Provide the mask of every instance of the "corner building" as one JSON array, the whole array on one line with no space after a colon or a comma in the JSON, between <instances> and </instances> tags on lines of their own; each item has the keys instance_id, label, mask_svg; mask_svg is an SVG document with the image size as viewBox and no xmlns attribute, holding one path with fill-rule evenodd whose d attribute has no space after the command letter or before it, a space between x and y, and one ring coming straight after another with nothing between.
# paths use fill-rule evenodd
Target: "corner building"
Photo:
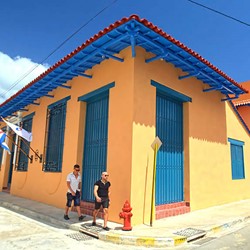
<instances>
[{"instance_id":1,"label":"corner building","mask_svg":"<svg viewBox=\"0 0 250 250\"><path fill-rule=\"evenodd\" d=\"M87 214L92 214L94 198L93 193L93 183L100 177L102 170L110 173L111 191L110 221L121 222L118 215L125 201L129 201L133 209L132 225L150 222L154 155L151 145L157 135L163 143L158 152L156 164L155 215L156 219L240 200L250 198L250 183L249 179L250 163L250 153L249 130L231 101L246 93L245 89L228 76L199 55L148 21L134 15L116 22L88 40L18 92L0 105L0 112L3 117L14 123L22 122L24 128L33 133L33 139L29 146L38 154L36 155L19 137L19 141L1 121L1 126L11 138L18 141L19 145L32 159L27 158L23 152L11 144L9 138L7 142L13 152L10 156L4 150L0 151L1 160L0 183L2 190L8 189L11 194L64 208L66 200L66 177L76 163L81 166L82 182L82 211Z\"/></svg>"}]
</instances>

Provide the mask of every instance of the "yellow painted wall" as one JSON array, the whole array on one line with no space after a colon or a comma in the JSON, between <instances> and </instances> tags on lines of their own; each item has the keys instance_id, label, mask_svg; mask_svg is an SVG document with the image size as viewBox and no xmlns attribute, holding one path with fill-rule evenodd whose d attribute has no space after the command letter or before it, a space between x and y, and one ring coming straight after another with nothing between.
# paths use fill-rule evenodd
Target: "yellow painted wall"
<instances>
[{"instance_id":1,"label":"yellow painted wall","mask_svg":"<svg viewBox=\"0 0 250 250\"><path fill-rule=\"evenodd\" d=\"M225 97L218 91L208 92L203 92L203 89L210 87L193 77L179 80L178 76L186 74L179 69L175 68L170 64L160 60L146 64L145 59L151 57L149 54L145 54L143 49L138 49L135 61L135 109L133 131L133 161L131 199L133 206L135 215L132 220L136 223L149 222L151 197L153 156L153 151L150 146L155 136L155 98L156 96L155 87L151 86L150 80L153 80L172 89L188 96L192 98L192 102L184 104L183 108L184 112L184 193L185 201L190 202L191 210L194 210L242 199L250 198L250 193L246 191L250 189L247 173L249 170L249 159L245 157L246 180L232 180L231 167L230 145L228 142L228 137L245 141L245 155L248 155L249 137L244 128L233 111L226 102L220 100ZM137 192L140 186L144 192ZM145 182L145 175L147 179Z\"/></svg>"}]
</instances>

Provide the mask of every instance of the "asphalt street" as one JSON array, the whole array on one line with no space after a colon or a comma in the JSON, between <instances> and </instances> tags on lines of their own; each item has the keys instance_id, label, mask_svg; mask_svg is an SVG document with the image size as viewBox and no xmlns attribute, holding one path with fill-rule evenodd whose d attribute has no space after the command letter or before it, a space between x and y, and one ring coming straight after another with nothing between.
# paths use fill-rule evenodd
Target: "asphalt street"
<instances>
[{"instance_id":1,"label":"asphalt street","mask_svg":"<svg viewBox=\"0 0 250 250\"><path fill-rule=\"evenodd\" d=\"M193 250L193 249L202 250L249 250L250 248L250 223L245 223L231 229L231 231L223 232L209 236L203 238L192 243L190 243L183 248L183 247L178 249Z\"/></svg>"},{"instance_id":2,"label":"asphalt street","mask_svg":"<svg viewBox=\"0 0 250 250\"><path fill-rule=\"evenodd\" d=\"M58 228L29 218L23 215L14 212L0 206L0 250L20 250L24 249L35 250L50 250L54 249L67 250L72 249L76 250L80 249L93 250L99 249L106 250L128 250L128 246L130 250L144 250L151 249L149 250L163 249L161 248L149 248L137 246L132 246L120 245L102 241L96 239L73 230ZM195 249L202 250L234 250L238 249L245 250L250 250L250 223L246 223L234 228L226 234L224 232L212 235L211 238L209 235L204 238L178 247L171 247L166 249L187 250L191 250Z\"/></svg>"},{"instance_id":3,"label":"asphalt street","mask_svg":"<svg viewBox=\"0 0 250 250\"><path fill-rule=\"evenodd\" d=\"M98 249L107 250L127 250L128 246L115 244L101 241L73 230L57 228L37 221L9 210L0 206L0 250L50 250L54 249L67 250L71 249L74 250L80 250L84 249L89 250L94 250ZM144 247L129 246L129 247L130 250L149 249Z\"/></svg>"}]
</instances>

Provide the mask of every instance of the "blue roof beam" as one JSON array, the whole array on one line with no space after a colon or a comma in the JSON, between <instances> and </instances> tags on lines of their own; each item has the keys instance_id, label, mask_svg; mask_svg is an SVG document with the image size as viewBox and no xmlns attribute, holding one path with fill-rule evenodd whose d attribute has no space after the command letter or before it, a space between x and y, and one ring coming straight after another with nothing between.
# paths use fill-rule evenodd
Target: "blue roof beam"
<instances>
[{"instance_id":1,"label":"blue roof beam","mask_svg":"<svg viewBox=\"0 0 250 250\"><path fill-rule=\"evenodd\" d=\"M45 97L54 98L54 95L51 95L48 94L44 95Z\"/></svg>"},{"instance_id":2,"label":"blue roof beam","mask_svg":"<svg viewBox=\"0 0 250 250\"><path fill-rule=\"evenodd\" d=\"M38 106L41 104L39 103L33 102L30 104Z\"/></svg>"},{"instance_id":3,"label":"blue roof beam","mask_svg":"<svg viewBox=\"0 0 250 250\"><path fill-rule=\"evenodd\" d=\"M216 90L220 90L223 88L214 87L210 87L212 88L204 89L203 88L203 92L208 92Z\"/></svg>"},{"instance_id":4,"label":"blue roof beam","mask_svg":"<svg viewBox=\"0 0 250 250\"><path fill-rule=\"evenodd\" d=\"M197 76L201 73L197 72L194 72L183 76L179 76L179 78L180 80L191 77Z\"/></svg>"},{"instance_id":5,"label":"blue roof beam","mask_svg":"<svg viewBox=\"0 0 250 250\"><path fill-rule=\"evenodd\" d=\"M208 75L205 75L208 79L215 83L216 85L217 83L218 88L222 88L228 91L230 95L231 94L237 94L235 93L234 92L234 91L228 88L217 81ZM202 75L204 75L204 74L205 73L201 72Z\"/></svg>"},{"instance_id":6,"label":"blue roof beam","mask_svg":"<svg viewBox=\"0 0 250 250\"><path fill-rule=\"evenodd\" d=\"M87 77L85 78L90 78L91 80L92 76L93 75L89 75L84 73L78 72L76 70L76 73L80 76Z\"/></svg>"},{"instance_id":7,"label":"blue roof beam","mask_svg":"<svg viewBox=\"0 0 250 250\"><path fill-rule=\"evenodd\" d=\"M136 45L136 40L134 35L131 35L130 38L132 53L132 54L133 59L136 55L135 47Z\"/></svg>"},{"instance_id":8,"label":"blue roof beam","mask_svg":"<svg viewBox=\"0 0 250 250\"><path fill-rule=\"evenodd\" d=\"M132 51L132 57L134 58L136 55L135 46L136 48L136 37L137 37L140 30L139 26L138 25L137 27L135 22L131 22L131 23L126 25L125 28L125 29L127 32L127 33L130 37L130 43Z\"/></svg>"},{"instance_id":9,"label":"blue roof beam","mask_svg":"<svg viewBox=\"0 0 250 250\"><path fill-rule=\"evenodd\" d=\"M63 85L59 85L59 87L66 88L67 89L71 89L71 86Z\"/></svg>"},{"instance_id":10,"label":"blue roof beam","mask_svg":"<svg viewBox=\"0 0 250 250\"><path fill-rule=\"evenodd\" d=\"M227 94L227 98L221 99L221 101L230 101L238 98L239 96L240 95L236 95L233 97L229 97Z\"/></svg>"},{"instance_id":11,"label":"blue roof beam","mask_svg":"<svg viewBox=\"0 0 250 250\"><path fill-rule=\"evenodd\" d=\"M156 60L162 59L168 56L168 53L166 53L153 57L150 58L145 60L146 63L148 63L152 62Z\"/></svg>"},{"instance_id":12,"label":"blue roof beam","mask_svg":"<svg viewBox=\"0 0 250 250\"><path fill-rule=\"evenodd\" d=\"M117 57L111 54L106 51L100 51L99 54L103 56L105 58L110 58L116 60L120 62L124 62L124 59Z\"/></svg>"},{"instance_id":13,"label":"blue roof beam","mask_svg":"<svg viewBox=\"0 0 250 250\"><path fill-rule=\"evenodd\" d=\"M207 78L213 82L217 85L219 86L222 85L221 83L216 80L212 77L209 76L208 73L204 72L202 72L202 70L198 68L199 69L196 69L196 67L192 65L190 65L190 63L185 61L185 59L182 59L179 55L175 55L175 53L171 51L168 50L167 52L169 56L173 57L173 58L177 59L182 63L187 66L193 70L191 71L195 70L199 70L199 73L203 75ZM164 54L164 52L167 50L161 44L157 44L153 42L148 38L143 35L140 35L140 37L146 41L147 41L148 44L150 44L155 47L155 46L162 50ZM227 90L228 92L228 94L236 94L235 91L232 90L223 85L223 89ZM240 90L238 89L237 89L238 91ZM158 57L160 56L159 54Z\"/></svg>"}]
</instances>

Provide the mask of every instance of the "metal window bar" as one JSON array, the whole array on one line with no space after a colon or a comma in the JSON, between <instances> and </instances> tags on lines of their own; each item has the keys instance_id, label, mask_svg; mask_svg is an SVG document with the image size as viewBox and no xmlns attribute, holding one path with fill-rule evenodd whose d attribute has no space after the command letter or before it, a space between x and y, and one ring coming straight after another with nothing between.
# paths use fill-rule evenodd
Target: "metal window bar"
<instances>
[{"instance_id":1,"label":"metal window bar","mask_svg":"<svg viewBox=\"0 0 250 250\"><path fill-rule=\"evenodd\" d=\"M62 163L62 158L64 139L65 122L66 114L66 102L64 102L56 105L47 111L47 119L46 124L47 124L45 140L46 144L45 149L45 154L44 154L46 157L44 162L44 166L43 170L46 171L55 172L59 172L61 171Z\"/></svg>"},{"instance_id":2,"label":"metal window bar","mask_svg":"<svg viewBox=\"0 0 250 250\"><path fill-rule=\"evenodd\" d=\"M28 159L27 155L29 155L30 147L30 142L23 142L23 138L22 140L19 136L19 141L18 143L20 147L23 150L18 149L18 153L17 158L18 159L17 164L17 170L20 171L27 171L28 169ZM22 127L27 131L31 131L32 127L32 123L33 119L31 117L30 119L24 120L22 124ZM25 154L26 152L26 156Z\"/></svg>"}]
</instances>

